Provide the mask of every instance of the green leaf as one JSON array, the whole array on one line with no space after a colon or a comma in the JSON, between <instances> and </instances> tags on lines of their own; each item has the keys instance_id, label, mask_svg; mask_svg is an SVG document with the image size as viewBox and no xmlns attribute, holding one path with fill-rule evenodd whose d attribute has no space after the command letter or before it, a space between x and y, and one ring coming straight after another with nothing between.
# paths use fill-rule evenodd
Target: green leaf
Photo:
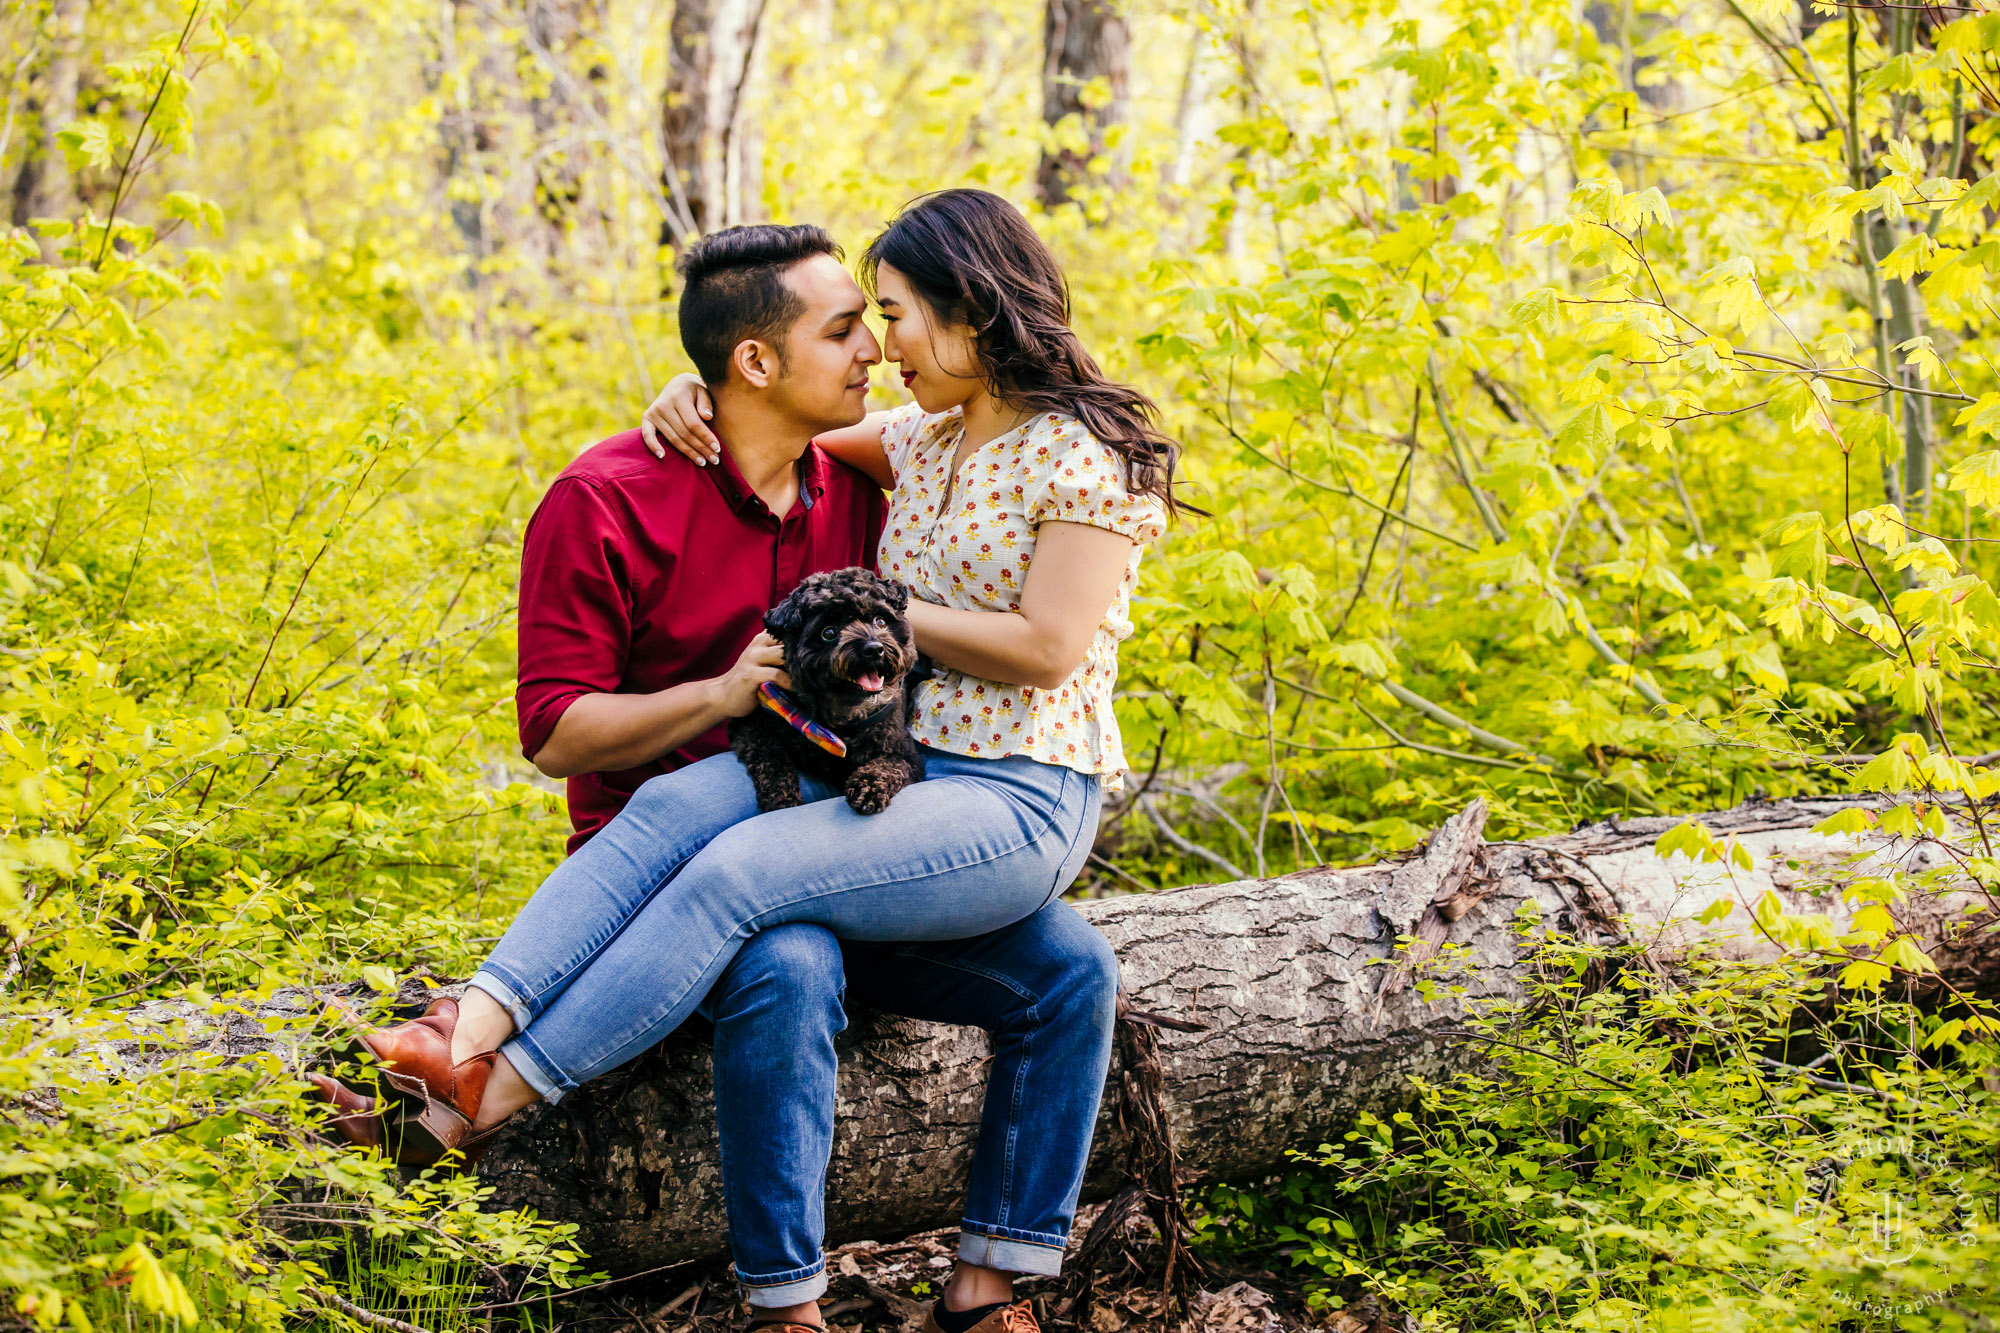
<instances>
[{"instance_id":1,"label":"green leaf","mask_svg":"<svg viewBox=\"0 0 2000 1333\"><path fill-rule=\"evenodd\" d=\"M1550 288L1537 288L1509 307L1508 316L1515 324L1530 327L1546 336L1555 333L1559 320L1558 292Z\"/></svg>"},{"instance_id":2,"label":"green leaf","mask_svg":"<svg viewBox=\"0 0 2000 1333\"><path fill-rule=\"evenodd\" d=\"M1814 825L1812 831L1824 835L1856 834L1868 831L1874 825L1872 815L1866 808L1856 806L1842 810Z\"/></svg>"},{"instance_id":3,"label":"green leaf","mask_svg":"<svg viewBox=\"0 0 2000 1333\"><path fill-rule=\"evenodd\" d=\"M2000 505L2000 449L1974 454L1953 465L1949 471L1948 488L1965 496L1969 503L1989 507Z\"/></svg>"}]
</instances>

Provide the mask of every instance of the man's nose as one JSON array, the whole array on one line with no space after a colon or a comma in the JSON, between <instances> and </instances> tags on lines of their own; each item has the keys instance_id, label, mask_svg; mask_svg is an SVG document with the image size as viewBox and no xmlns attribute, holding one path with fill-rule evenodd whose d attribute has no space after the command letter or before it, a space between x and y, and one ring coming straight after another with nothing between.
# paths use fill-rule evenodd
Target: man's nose
<instances>
[{"instance_id":1,"label":"man's nose","mask_svg":"<svg viewBox=\"0 0 2000 1333\"><path fill-rule=\"evenodd\" d=\"M863 330L866 338L863 348L857 355L857 361L865 365L871 365L881 362L883 353L882 347L875 337L873 333L864 326Z\"/></svg>"}]
</instances>

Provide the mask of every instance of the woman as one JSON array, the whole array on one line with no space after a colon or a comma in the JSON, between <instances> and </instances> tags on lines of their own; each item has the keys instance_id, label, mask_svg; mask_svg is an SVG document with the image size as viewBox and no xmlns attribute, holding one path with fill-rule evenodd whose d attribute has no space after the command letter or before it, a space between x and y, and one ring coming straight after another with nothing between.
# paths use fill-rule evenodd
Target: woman
<instances>
[{"instance_id":1,"label":"woman","mask_svg":"<svg viewBox=\"0 0 2000 1333\"><path fill-rule=\"evenodd\" d=\"M894 489L878 554L879 572L911 586L910 624L939 671L921 689L913 723L930 775L871 817L830 799L743 819L741 765L725 753L657 778L542 886L472 980L460 1004L366 1038L405 1102L390 1130L409 1161L480 1152L509 1116L538 1099L552 1099L650 1048L691 1014L752 932L807 921L855 941L953 940L988 934L1034 915L1073 881L1094 837L1102 789L1116 790L1125 764L1110 699L1142 547L1160 534L1172 505L1172 445L1151 425L1152 404L1104 378L1067 326L1068 292L1053 258L1012 206L982 191L949 191L922 199L897 218L863 255L862 271L888 324L887 346L916 402L819 442ZM647 413L690 451L716 452L713 435L680 427L706 411L699 382L682 377ZM342 1124L352 1138L379 1139L384 1123L357 1116ZM1101 1089L1109 1033L1094 1068L1075 1072ZM1084 1163L1065 1164L1071 1210ZM620 878L653 886L637 895Z\"/></svg>"}]
</instances>

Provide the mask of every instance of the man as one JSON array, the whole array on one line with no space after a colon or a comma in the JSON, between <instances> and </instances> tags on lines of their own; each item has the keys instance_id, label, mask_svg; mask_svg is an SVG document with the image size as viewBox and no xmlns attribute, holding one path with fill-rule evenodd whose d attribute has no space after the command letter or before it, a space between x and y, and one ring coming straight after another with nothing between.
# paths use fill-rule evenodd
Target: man
<instances>
[{"instance_id":1,"label":"man","mask_svg":"<svg viewBox=\"0 0 2000 1333\"><path fill-rule=\"evenodd\" d=\"M712 394L722 456L710 468L648 453L636 429L590 448L551 486L524 536L517 705L523 751L545 774L568 779L572 853L612 818L647 778L726 750L725 720L748 713L764 680L785 683L778 646L761 631L761 616L811 572L873 563L885 506L876 486L813 447L814 434L859 422L879 345L863 319L865 300L826 234L815 226L733 228L698 241L682 258L681 335ZM1116 993L1116 959L1070 910L1058 905L979 939L938 944L843 944L818 925L785 925L752 937L700 1009L715 1024L715 1090L732 1258L759 1325L778 1333L821 1328L823 1188L833 1126L837 1035L845 1026L848 995L894 1013L988 1028L1012 1098L1035 1109L1030 1126L1066 1145L1053 1159L1080 1164L1101 1090L1064 1084L1065 1056L1102 1037ZM1033 1329L1026 1304L1011 1303L1012 1274L1058 1272L1075 1190L1056 1181L1051 1215L967 1221L957 1266L926 1327L937 1333ZM1044 1170L990 1106L972 1167L976 1186Z\"/></svg>"}]
</instances>

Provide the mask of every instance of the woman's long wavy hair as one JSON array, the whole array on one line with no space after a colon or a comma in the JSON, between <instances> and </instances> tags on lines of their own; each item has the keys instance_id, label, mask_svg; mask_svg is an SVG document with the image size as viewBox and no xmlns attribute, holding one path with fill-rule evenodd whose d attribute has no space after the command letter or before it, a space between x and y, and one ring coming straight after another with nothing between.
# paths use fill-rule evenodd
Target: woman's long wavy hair
<instances>
[{"instance_id":1,"label":"woman's long wavy hair","mask_svg":"<svg viewBox=\"0 0 2000 1333\"><path fill-rule=\"evenodd\" d=\"M1178 449L1158 428L1159 408L1140 391L1107 378L1070 328L1070 290L1052 254L1016 209L997 195L974 189L947 189L914 199L863 252L860 265L863 284L874 295L877 271L885 264L900 272L940 321L971 328L982 381L995 398L1022 409L1074 417L1124 460L1130 492L1158 495L1170 512L1204 512L1176 502L1173 492Z\"/></svg>"}]
</instances>

